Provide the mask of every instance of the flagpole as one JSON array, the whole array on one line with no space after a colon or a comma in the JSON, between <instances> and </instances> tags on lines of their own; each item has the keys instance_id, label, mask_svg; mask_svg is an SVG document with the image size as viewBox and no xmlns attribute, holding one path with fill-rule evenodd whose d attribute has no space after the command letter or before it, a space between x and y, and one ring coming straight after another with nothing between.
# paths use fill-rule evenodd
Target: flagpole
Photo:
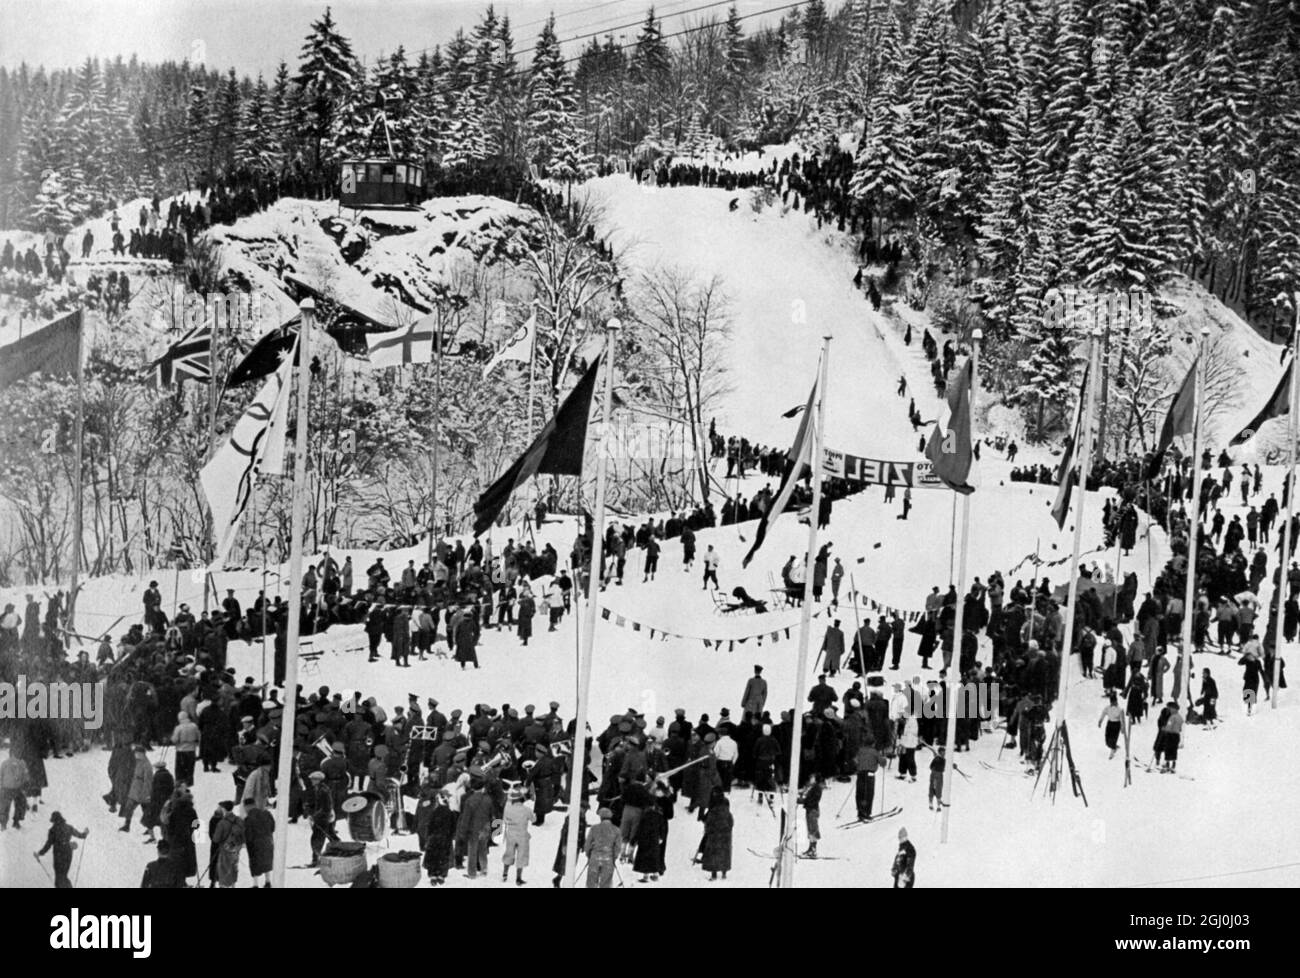
<instances>
[{"instance_id":1,"label":"flagpole","mask_svg":"<svg viewBox=\"0 0 1300 978\"><path fill-rule=\"evenodd\" d=\"M1203 439L1202 404L1204 393L1206 369L1205 345L1210 332L1209 327L1202 327L1201 332L1202 341L1197 360L1198 369L1195 401L1192 464L1193 493L1190 507L1188 557L1185 591L1184 614L1181 631L1180 677L1191 700L1190 654L1196 593L1195 581L1200 530L1200 502L1202 478L1202 467L1200 459ZM1178 700L1181 690L1174 688L1174 699Z\"/></svg>"},{"instance_id":2,"label":"flagpole","mask_svg":"<svg viewBox=\"0 0 1300 978\"><path fill-rule=\"evenodd\" d=\"M1284 479L1284 495L1286 502L1282 527L1282 544L1278 573L1274 646L1271 681L1271 709L1277 708L1280 691L1278 684L1284 631L1283 626L1286 593L1289 588L1287 570L1290 559L1290 531L1292 519L1292 500L1295 490L1296 444L1297 434L1297 389L1296 356L1300 351L1300 292L1296 292L1293 299L1296 304L1296 325L1293 331L1290 398L1288 422L1288 463Z\"/></svg>"},{"instance_id":3,"label":"flagpole","mask_svg":"<svg viewBox=\"0 0 1300 978\"><path fill-rule=\"evenodd\" d=\"M945 751L946 756L942 795L942 813L940 843L948 843L952 795L953 773L955 767L956 707L959 690L961 651L964 629L964 603L970 523L970 501L972 493L962 494L961 543L957 574L957 595L953 631L953 646L950 660L947 666L946 724ZM972 332L971 377L969 393L972 424L978 389L978 359L982 330L977 329ZM954 491L954 514L957 493Z\"/></svg>"},{"instance_id":4,"label":"flagpole","mask_svg":"<svg viewBox=\"0 0 1300 978\"><path fill-rule=\"evenodd\" d=\"M315 307L314 301L309 297L301 302L302 321L299 341L298 386L292 502L288 601L286 635L285 689L279 748L276 822L274 839L273 888L283 888L286 872L290 808L289 781L292 775L292 760L295 737L303 555L302 544L305 516L307 438L311 356L310 349Z\"/></svg>"},{"instance_id":5,"label":"flagpole","mask_svg":"<svg viewBox=\"0 0 1300 978\"><path fill-rule=\"evenodd\" d=\"M579 681L570 769L570 789L565 874L568 878L570 887L576 887L582 797L585 786L586 768L586 734L594 639L599 599L604 530L606 469L606 437L610 427L610 418L615 337L622 324L616 317L606 323L606 333L602 422L597 448L595 502L592 546L584 610L586 617L585 627L580 631L579 652ZM575 585L581 591L580 579Z\"/></svg>"},{"instance_id":6,"label":"flagpole","mask_svg":"<svg viewBox=\"0 0 1300 978\"><path fill-rule=\"evenodd\" d=\"M1067 604L1061 650L1059 654L1056 728L1058 733L1064 729L1066 720L1066 702L1068 698L1070 663L1077 606L1078 568L1082 539L1088 475L1091 467L1092 429L1095 395L1098 378L1098 365L1101 332L1100 328L1094 328L1091 333L1089 352L1088 385L1079 448L1078 491L1074 508L1075 525L1067 595Z\"/></svg>"},{"instance_id":7,"label":"flagpole","mask_svg":"<svg viewBox=\"0 0 1300 978\"><path fill-rule=\"evenodd\" d=\"M204 459L205 463L211 460L215 451L217 420L217 344L220 320L214 303L212 325L209 337L208 421L208 441ZM208 587L209 573L205 568L203 592L203 610L205 614L209 609ZM206 295L204 298L206 307Z\"/></svg>"},{"instance_id":8,"label":"flagpole","mask_svg":"<svg viewBox=\"0 0 1300 978\"><path fill-rule=\"evenodd\" d=\"M436 347L435 384L435 395L431 460L431 482L430 523L428 546L428 561L431 575L434 568L436 528L436 512L439 454L441 381L442 369L442 352L443 340L441 314L440 309L435 336Z\"/></svg>"},{"instance_id":9,"label":"flagpole","mask_svg":"<svg viewBox=\"0 0 1300 978\"><path fill-rule=\"evenodd\" d=\"M78 314L76 353L76 413L74 425L74 476L75 482L74 503L73 546L70 593L66 617L66 630L70 633L75 633L75 607L78 593L83 531L83 500L84 488L83 471L84 391L83 348L84 344L84 308ZM69 643L65 637L65 645Z\"/></svg>"},{"instance_id":10,"label":"flagpole","mask_svg":"<svg viewBox=\"0 0 1300 978\"><path fill-rule=\"evenodd\" d=\"M780 845L780 888L793 888L798 814L804 687L811 628L812 588L823 480L822 476L825 427L825 411L830 335L824 334L815 408L816 416L813 431L813 451L811 461L813 496L810 514L801 615L799 649L795 673L794 694L791 716L792 735L788 771L788 783L785 798L785 826ZM797 468L802 460L794 459ZM798 470L791 477L798 479Z\"/></svg>"}]
</instances>

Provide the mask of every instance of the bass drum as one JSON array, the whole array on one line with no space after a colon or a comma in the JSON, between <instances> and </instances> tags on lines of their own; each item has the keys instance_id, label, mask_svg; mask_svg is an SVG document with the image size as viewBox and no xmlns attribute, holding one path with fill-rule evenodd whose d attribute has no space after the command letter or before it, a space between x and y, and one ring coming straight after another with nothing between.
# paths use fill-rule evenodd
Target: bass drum
<instances>
[{"instance_id":1,"label":"bass drum","mask_svg":"<svg viewBox=\"0 0 1300 978\"><path fill-rule=\"evenodd\" d=\"M353 841L360 842L381 842L385 836L387 825L387 814L383 798L380 794L372 792L352 794L343 802L342 809L347 816L349 833Z\"/></svg>"}]
</instances>

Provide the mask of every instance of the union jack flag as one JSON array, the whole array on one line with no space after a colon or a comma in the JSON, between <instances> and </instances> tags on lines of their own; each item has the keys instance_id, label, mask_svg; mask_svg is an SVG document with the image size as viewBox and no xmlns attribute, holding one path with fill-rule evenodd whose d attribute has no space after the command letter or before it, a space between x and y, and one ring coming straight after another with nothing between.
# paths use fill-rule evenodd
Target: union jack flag
<instances>
[{"instance_id":1,"label":"union jack flag","mask_svg":"<svg viewBox=\"0 0 1300 978\"><path fill-rule=\"evenodd\" d=\"M167 350L165 354L154 363L157 383L160 388L183 384L184 380L191 379L203 383L211 382L211 356L212 330L210 324L204 324L189 331Z\"/></svg>"}]
</instances>

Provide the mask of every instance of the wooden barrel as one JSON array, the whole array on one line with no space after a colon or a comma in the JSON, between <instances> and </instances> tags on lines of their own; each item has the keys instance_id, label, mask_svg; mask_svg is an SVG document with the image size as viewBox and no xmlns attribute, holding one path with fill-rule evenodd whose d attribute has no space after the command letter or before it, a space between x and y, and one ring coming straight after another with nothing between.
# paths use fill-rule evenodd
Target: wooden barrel
<instances>
[{"instance_id":1,"label":"wooden barrel","mask_svg":"<svg viewBox=\"0 0 1300 978\"><path fill-rule=\"evenodd\" d=\"M343 811L347 814L349 834L354 841L365 842L380 842L385 837L387 826L386 809L381 795L373 792L366 792L349 796L342 804Z\"/></svg>"}]
</instances>

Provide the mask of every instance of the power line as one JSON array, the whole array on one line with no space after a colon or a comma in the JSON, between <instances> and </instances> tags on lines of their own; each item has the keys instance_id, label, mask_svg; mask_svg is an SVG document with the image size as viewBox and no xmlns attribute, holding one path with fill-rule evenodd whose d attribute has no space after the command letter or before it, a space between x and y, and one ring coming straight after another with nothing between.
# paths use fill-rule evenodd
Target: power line
<instances>
[{"instance_id":1,"label":"power line","mask_svg":"<svg viewBox=\"0 0 1300 978\"><path fill-rule=\"evenodd\" d=\"M595 4L575 10L560 14L556 14L517 25L518 29L521 29L546 23L553 16L556 21L561 19L623 3L631 2L631 0L605 0L605 2Z\"/></svg>"},{"instance_id":2,"label":"power line","mask_svg":"<svg viewBox=\"0 0 1300 978\"><path fill-rule=\"evenodd\" d=\"M214 124L207 138L179 135L153 147L162 151L183 149L196 145L211 144L220 137ZM744 21L790 10L806 5L811 0L796 0L789 3L738 16L736 21ZM702 24L661 35L660 40L665 41L695 33L711 25ZM735 0L715 0L713 2L668 16L680 16L700 10L732 4ZM438 94L448 95L463 91L473 86L475 82L471 80L454 86L441 86ZM279 126L267 125L262 128L283 135L298 128L298 121L292 121ZM532 68L521 66L502 76L502 80L517 80L531 73ZM612 45L613 50L623 51L635 47L640 42L633 40ZM600 31L594 34L577 36L561 41L561 45L612 32ZM561 60L560 65L569 65L579 62L585 55L581 53ZM627 27L639 26L644 22L639 21Z\"/></svg>"}]
</instances>

